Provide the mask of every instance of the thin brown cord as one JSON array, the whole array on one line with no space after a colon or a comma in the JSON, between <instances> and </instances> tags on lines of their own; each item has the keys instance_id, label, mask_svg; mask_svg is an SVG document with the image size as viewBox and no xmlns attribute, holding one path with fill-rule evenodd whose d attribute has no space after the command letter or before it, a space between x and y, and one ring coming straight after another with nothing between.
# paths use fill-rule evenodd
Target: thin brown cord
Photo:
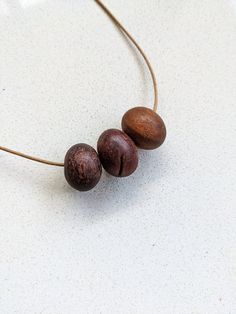
<instances>
[{"instance_id":1,"label":"thin brown cord","mask_svg":"<svg viewBox=\"0 0 236 314\"><path fill-rule=\"evenodd\" d=\"M4 151L11 154L24 158L41 163L53 166L57 166L62 167L64 166L64 163L56 162L51 161L42 159L40 158L31 156L14 150L1 146L0 145L0 150Z\"/></svg>"},{"instance_id":2,"label":"thin brown cord","mask_svg":"<svg viewBox=\"0 0 236 314\"><path fill-rule=\"evenodd\" d=\"M158 105L158 89L156 76L151 64L148 58L141 47L140 46L130 33L129 33L121 23L105 5L99 0L95 0L95 1L104 11L111 19L115 24L117 26L121 29L124 34L128 37L138 50L144 59L147 65L151 75L153 83L154 93L154 102L153 109L156 113Z\"/></svg>"},{"instance_id":3,"label":"thin brown cord","mask_svg":"<svg viewBox=\"0 0 236 314\"><path fill-rule=\"evenodd\" d=\"M104 4L99 0L94 0L103 10L111 19L118 28L128 37L138 50L144 59L147 65L151 75L153 84L154 92L154 102L153 109L156 113L157 110L158 102L158 90L156 77L153 69L150 62L147 57L146 55L140 46L133 37L125 28L121 23ZM36 157L13 150L6 147L0 146L0 150L23 158L45 164L53 166L63 167L64 163L50 161Z\"/></svg>"}]
</instances>

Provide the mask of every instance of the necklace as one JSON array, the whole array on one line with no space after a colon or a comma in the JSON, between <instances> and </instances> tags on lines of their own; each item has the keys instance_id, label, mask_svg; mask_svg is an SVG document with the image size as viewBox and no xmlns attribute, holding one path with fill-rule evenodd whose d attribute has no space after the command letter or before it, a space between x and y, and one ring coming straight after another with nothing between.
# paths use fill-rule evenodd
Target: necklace
<instances>
[{"instance_id":1,"label":"necklace","mask_svg":"<svg viewBox=\"0 0 236 314\"><path fill-rule=\"evenodd\" d=\"M21 157L44 164L53 166L64 167L64 171L65 177L70 186L80 191L86 191L90 190L97 185L101 177L102 171L102 167L111 175L118 177L125 177L131 175L136 169L138 165L138 152L137 148L149 150L156 149L165 141L166 135L166 127L161 117L157 114L158 100L158 92L156 76L148 58L140 46L132 36L107 7L99 0L94 0L120 30L133 44L137 49L143 58L149 70L152 80L154 92L154 101L153 110L146 107L135 107L129 110L123 115L121 123L122 130L116 129L109 129L103 132L100 136L97 143L97 151L92 147L83 143L77 144L71 147L67 152L63 163L59 162L51 161L28 155L11 149L6 147L0 146L0 150Z\"/></svg>"}]
</instances>

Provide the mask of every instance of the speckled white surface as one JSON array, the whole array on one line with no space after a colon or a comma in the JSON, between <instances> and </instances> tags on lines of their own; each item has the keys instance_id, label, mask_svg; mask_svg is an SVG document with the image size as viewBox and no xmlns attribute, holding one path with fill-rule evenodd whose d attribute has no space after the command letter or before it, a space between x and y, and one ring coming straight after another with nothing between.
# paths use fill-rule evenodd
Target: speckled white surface
<instances>
[{"instance_id":1,"label":"speckled white surface","mask_svg":"<svg viewBox=\"0 0 236 314\"><path fill-rule=\"evenodd\" d=\"M106 0L107 4L140 42L151 59L158 75L160 92L160 113L166 122L168 129L168 140L158 151L140 153L140 167L133 177L120 180L104 175L100 184L92 192L85 194L76 193L65 184L62 169L44 166L0 153L0 196L0 314L79 314L115 313L130 314L236 314L236 187L235 182L236 130L236 1L218 0L147 0L124 1ZM50 1L28 0L0 0L0 144L51 159L62 160L65 152L74 143L85 142L95 146L98 135L106 128L119 127L122 114L129 108L136 105L152 105L152 90L148 72L139 57L92 0L58 0Z\"/></svg>"}]
</instances>

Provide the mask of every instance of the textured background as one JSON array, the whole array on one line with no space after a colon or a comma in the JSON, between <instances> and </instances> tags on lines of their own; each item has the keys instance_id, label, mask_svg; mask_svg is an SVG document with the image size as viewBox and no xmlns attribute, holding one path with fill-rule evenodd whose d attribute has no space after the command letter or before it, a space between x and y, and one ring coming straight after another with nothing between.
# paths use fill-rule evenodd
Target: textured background
<instances>
[{"instance_id":1,"label":"textured background","mask_svg":"<svg viewBox=\"0 0 236 314\"><path fill-rule=\"evenodd\" d=\"M140 153L140 167L132 177L120 180L104 175L96 189L86 194L77 193L68 187L64 180L63 170L34 163L0 153L0 313L5 314L19 313L24 314L132 313L137 314L236 314L236 201L235 192L236 126L236 1L218 0L199 1L195 0L106 0L105 2L124 23L148 54L157 72L160 92L160 113L166 122L168 133L167 141L158 151ZM0 0L0 144L50 159L61 161L66 151L72 144L84 141L94 146L100 133L106 128L119 127L122 114L131 106L152 104L151 80L141 59L92 0Z\"/></svg>"}]
</instances>

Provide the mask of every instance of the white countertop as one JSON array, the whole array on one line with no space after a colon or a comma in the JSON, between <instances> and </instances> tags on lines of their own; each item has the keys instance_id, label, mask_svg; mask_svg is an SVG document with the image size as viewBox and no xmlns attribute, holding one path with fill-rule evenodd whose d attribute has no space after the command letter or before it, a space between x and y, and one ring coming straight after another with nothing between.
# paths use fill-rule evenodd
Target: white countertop
<instances>
[{"instance_id":1,"label":"white countertop","mask_svg":"<svg viewBox=\"0 0 236 314\"><path fill-rule=\"evenodd\" d=\"M158 150L150 152L140 152L140 167L134 175L125 179L116 179L104 174L99 185L90 193L80 193L73 190L65 182L62 169L34 163L0 152L0 314L41 314L111 314L236 314L236 161L236 0L159 0L140 0L126 1L104 0L142 46L152 61L158 77L160 94L159 113L167 123L168 137L164 145ZM129 108L139 105L151 106L153 97L151 81L146 67L136 52L124 39L96 4L91 0L46 1L34 0L0 0L0 144L28 153L62 162L66 151L72 145L83 141L95 147L98 136L107 128L119 128L122 115Z\"/></svg>"}]
</instances>

